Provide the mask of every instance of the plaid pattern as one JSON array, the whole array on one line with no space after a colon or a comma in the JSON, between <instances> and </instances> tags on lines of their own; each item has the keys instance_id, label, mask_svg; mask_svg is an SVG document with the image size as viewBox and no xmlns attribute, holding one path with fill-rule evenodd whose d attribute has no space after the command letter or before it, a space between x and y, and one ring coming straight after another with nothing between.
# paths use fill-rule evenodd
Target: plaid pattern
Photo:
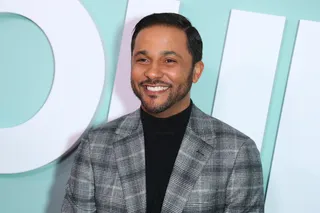
<instances>
[{"instance_id":1,"label":"plaid pattern","mask_svg":"<svg viewBox=\"0 0 320 213\"><path fill-rule=\"evenodd\" d=\"M259 153L254 142L245 135L224 123L201 112L197 107L193 106L190 119L170 179L162 207L162 213L203 213L207 212L222 213L264 213L264 204L262 171ZM70 178L67 185L65 197L62 208L62 213L144 213L146 209L145 166L144 140L142 124L140 120L140 111L138 110L130 114L113 121L90 130L83 137L77 151Z\"/></svg>"}]
</instances>

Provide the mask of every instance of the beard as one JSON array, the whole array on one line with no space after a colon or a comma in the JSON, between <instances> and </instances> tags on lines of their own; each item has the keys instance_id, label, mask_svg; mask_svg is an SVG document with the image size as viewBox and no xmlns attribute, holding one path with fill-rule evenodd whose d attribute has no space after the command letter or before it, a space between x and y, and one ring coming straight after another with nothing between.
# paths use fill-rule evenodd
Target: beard
<instances>
[{"instance_id":1,"label":"beard","mask_svg":"<svg viewBox=\"0 0 320 213\"><path fill-rule=\"evenodd\" d=\"M134 82L131 77L131 86L133 91L136 96L141 102L141 104L147 112L155 114L157 114L165 111L186 97L190 90L192 85L193 73L192 69L189 74L185 83L181 84L177 86L173 86L165 82L158 80L153 80L149 79L140 83L136 86L135 86ZM143 87L142 85L146 83L150 84L154 84L160 83L164 85L168 85L170 90L167 98L163 103L159 104L155 102L147 102L143 96L144 96L141 91L140 93L137 87ZM158 96L150 96L148 97L155 100Z\"/></svg>"}]
</instances>

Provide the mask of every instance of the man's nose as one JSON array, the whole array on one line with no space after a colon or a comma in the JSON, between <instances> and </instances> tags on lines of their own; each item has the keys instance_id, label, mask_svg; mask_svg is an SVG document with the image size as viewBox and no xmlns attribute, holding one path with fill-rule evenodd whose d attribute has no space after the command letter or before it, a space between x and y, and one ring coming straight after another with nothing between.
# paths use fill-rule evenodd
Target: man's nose
<instances>
[{"instance_id":1,"label":"man's nose","mask_svg":"<svg viewBox=\"0 0 320 213\"><path fill-rule=\"evenodd\" d=\"M147 78L151 79L155 79L160 78L163 76L163 73L160 68L157 64L152 64L152 66L150 66L150 68L146 70L144 74Z\"/></svg>"}]
</instances>

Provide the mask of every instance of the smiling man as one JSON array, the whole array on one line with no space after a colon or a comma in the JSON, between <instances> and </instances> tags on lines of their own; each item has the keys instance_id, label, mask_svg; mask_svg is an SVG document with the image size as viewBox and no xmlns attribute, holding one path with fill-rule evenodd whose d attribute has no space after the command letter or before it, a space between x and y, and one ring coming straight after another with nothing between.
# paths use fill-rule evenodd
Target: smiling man
<instances>
[{"instance_id":1,"label":"smiling man","mask_svg":"<svg viewBox=\"0 0 320 213\"><path fill-rule=\"evenodd\" d=\"M91 129L84 135L77 151L73 168L67 186L62 212L67 213L93 212L106 213L127 212L134 213L182 213L212 212L229 213L264 213L264 200L262 172L259 152L254 142L246 135L226 124L202 112L190 99L190 87L199 80L204 68L202 60L202 41L198 32L185 17L170 12L145 16L136 26L132 37L131 84L134 93L141 101L140 109L113 121Z\"/></svg>"}]
</instances>

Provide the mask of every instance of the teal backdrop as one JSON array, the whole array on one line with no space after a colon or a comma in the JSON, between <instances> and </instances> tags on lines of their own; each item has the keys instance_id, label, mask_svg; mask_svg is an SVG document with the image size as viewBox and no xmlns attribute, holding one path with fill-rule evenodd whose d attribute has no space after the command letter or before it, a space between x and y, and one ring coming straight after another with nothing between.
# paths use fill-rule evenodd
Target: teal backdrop
<instances>
[{"instance_id":1,"label":"teal backdrop","mask_svg":"<svg viewBox=\"0 0 320 213\"><path fill-rule=\"evenodd\" d=\"M237 9L268 14L286 16L286 23L271 100L261 153L265 180L264 185L267 193L268 180L271 169L272 160L283 101L299 19L320 21L320 1L316 0L226 0L222 1L206 0L181 0L180 13L188 17L201 33L204 43L204 56L205 70L201 79L192 89L192 97L195 103L206 113L211 114L215 95L216 84L218 77L230 11L232 9ZM51 88L54 76L54 65L52 51L45 35L33 22L20 16L9 14L0 14L0 128L11 127L25 122L37 113L45 102ZM7 175L0 175L0 213L18 213L22 212L33 213L50 213L59 212L64 192L64 187L70 172L73 156L73 151L62 158L41 168L26 173ZM107 61L106 74L106 83L102 99L92 124L99 124L107 117L120 46L121 38L126 12L127 0L80 0L89 12L97 26L103 41ZM266 201L266 212L272 212L272 204ZM204 96L202 91L206 91Z\"/></svg>"}]
</instances>

